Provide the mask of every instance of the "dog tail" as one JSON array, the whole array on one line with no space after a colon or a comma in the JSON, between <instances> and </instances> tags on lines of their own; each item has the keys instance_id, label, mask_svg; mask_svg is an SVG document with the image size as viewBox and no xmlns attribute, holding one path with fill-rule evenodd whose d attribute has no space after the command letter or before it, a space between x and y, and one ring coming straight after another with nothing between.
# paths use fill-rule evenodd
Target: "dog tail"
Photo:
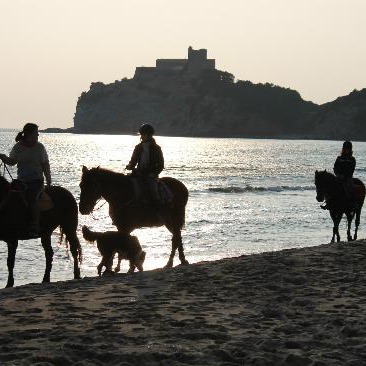
<instances>
[{"instance_id":1,"label":"dog tail","mask_svg":"<svg viewBox=\"0 0 366 366\"><path fill-rule=\"evenodd\" d=\"M93 242L99 238L99 234L98 232L94 232L88 228L88 227L84 225L82 228L82 232L84 239L90 242Z\"/></svg>"}]
</instances>

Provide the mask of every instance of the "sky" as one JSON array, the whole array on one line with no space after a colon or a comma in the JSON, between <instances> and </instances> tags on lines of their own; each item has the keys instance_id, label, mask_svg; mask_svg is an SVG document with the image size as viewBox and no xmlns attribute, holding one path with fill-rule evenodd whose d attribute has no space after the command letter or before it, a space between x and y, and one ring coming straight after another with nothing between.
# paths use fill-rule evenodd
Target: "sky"
<instances>
[{"instance_id":1,"label":"sky","mask_svg":"<svg viewBox=\"0 0 366 366\"><path fill-rule=\"evenodd\" d=\"M20 128L27 122L37 123L41 128L54 127L66 128L72 126L78 98L83 91L88 91L91 83L99 81L107 84L126 77L131 79L137 66L154 66L157 58L187 58L188 47L208 49L208 58L216 58L216 68L233 74L236 79L249 80L254 83L270 83L299 91L303 99L322 104L366 87L366 0L360 0L164 0L0 0L0 128Z\"/></svg>"}]
</instances>

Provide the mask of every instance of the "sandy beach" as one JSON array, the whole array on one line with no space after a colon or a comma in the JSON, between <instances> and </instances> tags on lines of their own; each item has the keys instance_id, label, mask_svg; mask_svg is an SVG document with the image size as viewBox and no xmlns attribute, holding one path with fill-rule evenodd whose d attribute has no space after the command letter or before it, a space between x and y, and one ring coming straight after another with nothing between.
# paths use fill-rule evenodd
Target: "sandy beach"
<instances>
[{"instance_id":1,"label":"sandy beach","mask_svg":"<svg viewBox=\"0 0 366 366\"><path fill-rule=\"evenodd\" d=\"M122 274L47 284L33 284L0 290L0 365L250 365L355 365L366 365L366 240L355 242L325 245L302 249L295 249L195 264L166 270L157 270L129 275Z\"/></svg>"}]
</instances>

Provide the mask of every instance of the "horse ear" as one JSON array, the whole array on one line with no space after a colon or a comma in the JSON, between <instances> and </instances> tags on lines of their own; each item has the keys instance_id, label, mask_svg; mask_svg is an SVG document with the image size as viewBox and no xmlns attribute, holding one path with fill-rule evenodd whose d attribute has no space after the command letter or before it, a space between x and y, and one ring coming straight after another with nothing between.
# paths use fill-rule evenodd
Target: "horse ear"
<instances>
[{"instance_id":1,"label":"horse ear","mask_svg":"<svg viewBox=\"0 0 366 366\"><path fill-rule=\"evenodd\" d=\"M86 166L83 166L82 169L82 173L86 173L88 170Z\"/></svg>"}]
</instances>

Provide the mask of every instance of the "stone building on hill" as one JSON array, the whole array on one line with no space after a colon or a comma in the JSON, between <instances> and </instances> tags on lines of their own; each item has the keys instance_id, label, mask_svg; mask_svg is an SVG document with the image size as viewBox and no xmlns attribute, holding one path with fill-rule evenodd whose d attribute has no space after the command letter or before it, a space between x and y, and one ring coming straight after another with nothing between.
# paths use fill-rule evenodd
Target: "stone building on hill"
<instances>
[{"instance_id":1,"label":"stone building on hill","mask_svg":"<svg viewBox=\"0 0 366 366\"><path fill-rule=\"evenodd\" d=\"M188 49L188 59L156 59L156 67L136 67L134 79L142 79L155 77L162 74L175 74L179 73L181 74L185 74L190 77L197 75L200 71L208 69L215 70L215 59L207 59L207 50L203 49L195 50L190 46Z\"/></svg>"}]
</instances>

